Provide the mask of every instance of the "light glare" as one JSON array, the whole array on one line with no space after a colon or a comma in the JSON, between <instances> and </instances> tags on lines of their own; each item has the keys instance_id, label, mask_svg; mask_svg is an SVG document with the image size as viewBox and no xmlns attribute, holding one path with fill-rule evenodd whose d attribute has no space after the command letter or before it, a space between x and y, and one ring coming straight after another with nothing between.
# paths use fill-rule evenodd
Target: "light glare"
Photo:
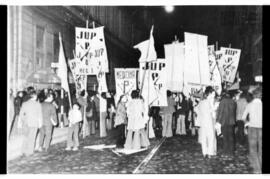
<instances>
[{"instance_id":1,"label":"light glare","mask_svg":"<svg viewBox=\"0 0 270 179\"><path fill-rule=\"evenodd\" d=\"M165 6L165 9L167 13L171 13L174 9L174 6Z\"/></svg>"}]
</instances>

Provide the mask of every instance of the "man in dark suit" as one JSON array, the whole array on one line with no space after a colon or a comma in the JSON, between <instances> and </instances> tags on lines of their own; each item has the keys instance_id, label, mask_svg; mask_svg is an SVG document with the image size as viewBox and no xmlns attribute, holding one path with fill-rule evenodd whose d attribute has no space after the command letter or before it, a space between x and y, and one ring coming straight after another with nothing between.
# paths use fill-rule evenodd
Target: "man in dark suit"
<instances>
[{"instance_id":1,"label":"man in dark suit","mask_svg":"<svg viewBox=\"0 0 270 179\"><path fill-rule=\"evenodd\" d=\"M234 146L235 148L234 139L234 127L236 119L236 103L231 97L228 92L225 92L223 97L219 105L219 107L217 113L217 122L221 124L221 131L223 135L223 151L225 155L233 155L234 153Z\"/></svg>"}]
</instances>

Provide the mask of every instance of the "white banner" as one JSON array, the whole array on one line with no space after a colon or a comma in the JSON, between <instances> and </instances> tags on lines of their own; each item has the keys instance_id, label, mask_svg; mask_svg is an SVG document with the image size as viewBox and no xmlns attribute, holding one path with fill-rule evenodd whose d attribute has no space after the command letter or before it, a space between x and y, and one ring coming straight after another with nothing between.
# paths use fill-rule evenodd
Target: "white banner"
<instances>
[{"instance_id":1,"label":"white banner","mask_svg":"<svg viewBox=\"0 0 270 179\"><path fill-rule=\"evenodd\" d=\"M240 58L241 51L240 49L236 49L221 47L222 57L219 61L222 73L222 80L228 82L233 83L235 78L239 62Z\"/></svg>"},{"instance_id":2,"label":"white banner","mask_svg":"<svg viewBox=\"0 0 270 179\"><path fill-rule=\"evenodd\" d=\"M221 80L221 76L218 68L216 60L215 53L214 45L210 45L209 47L208 45L208 54L209 60L210 76L210 80L211 86L213 86L216 92L220 95L222 90Z\"/></svg>"},{"instance_id":3,"label":"white banner","mask_svg":"<svg viewBox=\"0 0 270 179\"><path fill-rule=\"evenodd\" d=\"M97 76L98 84L98 90L100 93L101 94L103 92L108 92L108 90L106 80L106 73L104 72L99 72Z\"/></svg>"},{"instance_id":4,"label":"white banner","mask_svg":"<svg viewBox=\"0 0 270 179\"><path fill-rule=\"evenodd\" d=\"M166 66L167 86L168 90L172 91L176 91L179 92L183 90L184 78L184 62L185 58L184 53L184 44L183 42L181 43L175 43L164 45L166 62Z\"/></svg>"},{"instance_id":5,"label":"white banner","mask_svg":"<svg viewBox=\"0 0 270 179\"><path fill-rule=\"evenodd\" d=\"M146 66L145 67L145 62L140 63L140 85L142 82L144 77L144 82L142 91L142 95L147 104L151 105L152 106L167 106L167 87L166 83L167 79L166 72L167 74L166 67L166 63L165 59L157 59L157 61L153 62L146 62ZM145 73L145 77L143 76L144 72Z\"/></svg>"},{"instance_id":6,"label":"white banner","mask_svg":"<svg viewBox=\"0 0 270 179\"><path fill-rule=\"evenodd\" d=\"M81 67L79 71L81 75L86 75L84 74L91 75L97 74L101 71L105 72L109 72L107 54L104 35L104 26L92 29L90 29L77 27L75 28L76 32L75 36L76 46L76 56L80 61L82 66Z\"/></svg>"},{"instance_id":7,"label":"white banner","mask_svg":"<svg viewBox=\"0 0 270 179\"><path fill-rule=\"evenodd\" d=\"M77 68L80 63L78 60L79 59L71 59L73 60L69 60L68 63L72 73L75 84L77 94L78 92L79 94L82 90L86 90L87 88L87 75L81 75L76 72Z\"/></svg>"},{"instance_id":8,"label":"white banner","mask_svg":"<svg viewBox=\"0 0 270 179\"><path fill-rule=\"evenodd\" d=\"M205 85L210 85L209 70L208 52L207 47L207 36L196 34L188 33L184 32L185 40L185 71L184 75L185 83L191 83Z\"/></svg>"},{"instance_id":9,"label":"white banner","mask_svg":"<svg viewBox=\"0 0 270 179\"><path fill-rule=\"evenodd\" d=\"M126 94L131 94L132 90L136 90L137 88L137 71L139 71L139 69L135 68L115 68L115 76L116 94L116 102L118 101L121 95Z\"/></svg>"},{"instance_id":10,"label":"white banner","mask_svg":"<svg viewBox=\"0 0 270 179\"><path fill-rule=\"evenodd\" d=\"M210 75L208 53L207 40L207 36L185 32L184 34L185 42L185 56L184 75L184 79L185 87L184 91L185 95L187 95L192 92L190 90L192 86L201 86L201 87L210 85Z\"/></svg>"}]
</instances>

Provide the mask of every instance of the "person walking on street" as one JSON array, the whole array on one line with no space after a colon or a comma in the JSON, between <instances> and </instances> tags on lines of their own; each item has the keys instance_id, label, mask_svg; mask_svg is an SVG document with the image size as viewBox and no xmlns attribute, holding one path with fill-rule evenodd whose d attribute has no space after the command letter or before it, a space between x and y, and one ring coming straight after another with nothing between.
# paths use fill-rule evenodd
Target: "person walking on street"
<instances>
[{"instance_id":1,"label":"person walking on street","mask_svg":"<svg viewBox=\"0 0 270 179\"><path fill-rule=\"evenodd\" d=\"M215 112L214 103L215 93L214 89L210 86L207 86L204 93L205 97L206 98L199 102L199 103L196 110L197 114L197 118L200 128L199 139L200 137L199 142L201 143L203 156L207 158L207 157L211 158L212 156L216 155L216 146L215 125Z\"/></svg>"},{"instance_id":2,"label":"person walking on street","mask_svg":"<svg viewBox=\"0 0 270 179\"><path fill-rule=\"evenodd\" d=\"M88 104L86 108L86 117L89 124L90 133L91 135L95 134L95 129L96 131L95 124L96 121L95 121L97 117L96 106L94 101L94 97L93 94L90 94L89 93L87 102Z\"/></svg>"},{"instance_id":3,"label":"person walking on street","mask_svg":"<svg viewBox=\"0 0 270 179\"><path fill-rule=\"evenodd\" d=\"M89 128L88 130L89 125L87 120L86 119L85 112L87 105L87 94L85 90L81 90L83 91L81 92L79 97L78 97L77 101L80 106L80 110L82 115L82 122L80 128L80 135L84 136L83 137L83 138L88 135L88 132Z\"/></svg>"},{"instance_id":4,"label":"person walking on street","mask_svg":"<svg viewBox=\"0 0 270 179\"><path fill-rule=\"evenodd\" d=\"M107 106L106 93L104 92L101 93L100 102L100 125L99 123L100 129L100 137L102 138L107 136L106 122L107 112Z\"/></svg>"},{"instance_id":5,"label":"person walking on street","mask_svg":"<svg viewBox=\"0 0 270 179\"><path fill-rule=\"evenodd\" d=\"M236 118L236 103L231 97L227 91L226 92L225 90L224 95L220 102L217 113L217 124L218 122L221 126L221 131L223 135L223 151L225 156L232 156L234 155L235 145L234 134L234 130Z\"/></svg>"},{"instance_id":6,"label":"person walking on street","mask_svg":"<svg viewBox=\"0 0 270 179\"><path fill-rule=\"evenodd\" d=\"M79 136L78 138L79 132L79 124L82 120L82 115L80 109L80 105L78 103L74 103L73 106L73 107L69 112L68 120L69 120L68 136L67 141L67 148L65 150L69 151L73 146L73 151L77 151L79 146Z\"/></svg>"},{"instance_id":7,"label":"person walking on street","mask_svg":"<svg viewBox=\"0 0 270 179\"><path fill-rule=\"evenodd\" d=\"M162 121L163 121L162 127L163 126L162 132L162 136L165 137L172 137L173 135L172 128L172 124L173 116L172 116L175 111L176 102L175 101L172 96L171 92L169 91L167 91L167 100L168 106L164 107L161 107L162 113L163 111L163 116L164 116Z\"/></svg>"},{"instance_id":8,"label":"person walking on street","mask_svg":"<svg viewBox=\"0 0 270 179\"><path fill-rule=\"evenodd\" d=\"M42 116L43 120L42 124L43 124L40 130L39 143L39 151L43 151L43 143L46 143L45 144L44 148L46 152L48 151L52 137L53 125L54 127L57 123L57 117L56 110L53 104L50 103L53 101L53 95L51 94L47 94L47 97L44 102L41 103L42 109ZM44 141L45 138L45 142Z\"/></svg>"},{"instance_id":9,"label":"person walking on street","mask_svg":"<svg viewBox=\"0 0 270 179\"><path fill-rule=\"evenodd\" d=\"M248 125L248 133L249 153L249 161L254 171L254 173L261 173L262 165L262 109L262 101L261 99L262 95L262 91L261 87L259 87L253 91L253 95L254 99L248 104L243 114L242 119L246 121L248 114L249 116L249 120L246 125L247 127Z\"/></svg>"},{"instance_id":10,"label":"person walking on street","mask_svg":"<svg viewBox=\"0 0 270 179\"><path fill-rule=\"evenodd\" d=\"M236 96L236 105L237 103L236 118L237 131L236 135L238 140L241 145L244 145L245 141L244 126L244 121L242 119L243 113L246 108L247 104L248 104L246 99L243 94L244 93L238 93Z\"/></svg>"},{"instance_id":11,"label":"person walking on street","mask_svg":"<svg viewBox=\"0 0 270 179\"><path fill-rule=\"evenodd\" d=\"M125 106L127 101L127 97L125 95L121 95L117 105L116 114L115 118L114 119L114 126L117 130L117 134L116 145L117 148L122 148L124 147L125 139L125 130L127 122L127 115L126 106Z\"/></svg>"},{"instance_id":12,"label":"person walking on street","mask_svg":"<svg viewBox=\"0 0 270 179\"><path fill-rule=\"evenodd\" d=\"M148 147L150 144L149 140L146 133L145 129L147 122L144 117L144 115L148 115L149 114L145 114L144 103L142 99L140 99L139 93L137 90L133 90L131 94L131 98L132 98L127 104L127 112L128 120L127 129L128 131L124 147L126 149L134 149L138 150L142 147Z\"/></svg>"},{"instance_id":13,"label":"person walking on street","mask_svg":"<svg viewBox=\"0 0 270 179\"><path fill-rule=\"evenodd\" d=\"M37 96L36 92L33 90L28 94L30 95L30 99L22 104L22 105L19 116L18 123L18 127L23 129L23 135L24 137L22 147L22 154L26 155L27 156L31 155L34 151L35 143L38 130L42 125L42 109L41 105L37 100Z\"/></svg>"},{"instance_id":14,"label":"person walking on street","mask_svg":"<svg viewBox=\"0 0 270 179\"><path fill-rule=\"evenodd\" d=\"M176 113L177 119L176 134L181 135L186 135L186 131L185 122L186 111L188 110L188 106L187 102L183 93L180 93L179 97L178 95L177 109Z\"/></svg>"}]
</instances>

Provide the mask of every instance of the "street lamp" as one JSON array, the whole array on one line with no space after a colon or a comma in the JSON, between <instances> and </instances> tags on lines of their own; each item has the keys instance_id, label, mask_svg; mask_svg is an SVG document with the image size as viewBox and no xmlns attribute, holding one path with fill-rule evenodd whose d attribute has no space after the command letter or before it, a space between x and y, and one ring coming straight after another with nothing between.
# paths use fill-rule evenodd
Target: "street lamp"
<instances>
[{"instance_id":1,"label":"street lamp","mask_svg":"<svg viewBox=\"0 0 270 179\"><path fill-rule=\"evenodd\" d=\"M166 6L164 7L166 12L169 13L173 12L174 8L174 6Z\"/></svg>"}]
</instances>

